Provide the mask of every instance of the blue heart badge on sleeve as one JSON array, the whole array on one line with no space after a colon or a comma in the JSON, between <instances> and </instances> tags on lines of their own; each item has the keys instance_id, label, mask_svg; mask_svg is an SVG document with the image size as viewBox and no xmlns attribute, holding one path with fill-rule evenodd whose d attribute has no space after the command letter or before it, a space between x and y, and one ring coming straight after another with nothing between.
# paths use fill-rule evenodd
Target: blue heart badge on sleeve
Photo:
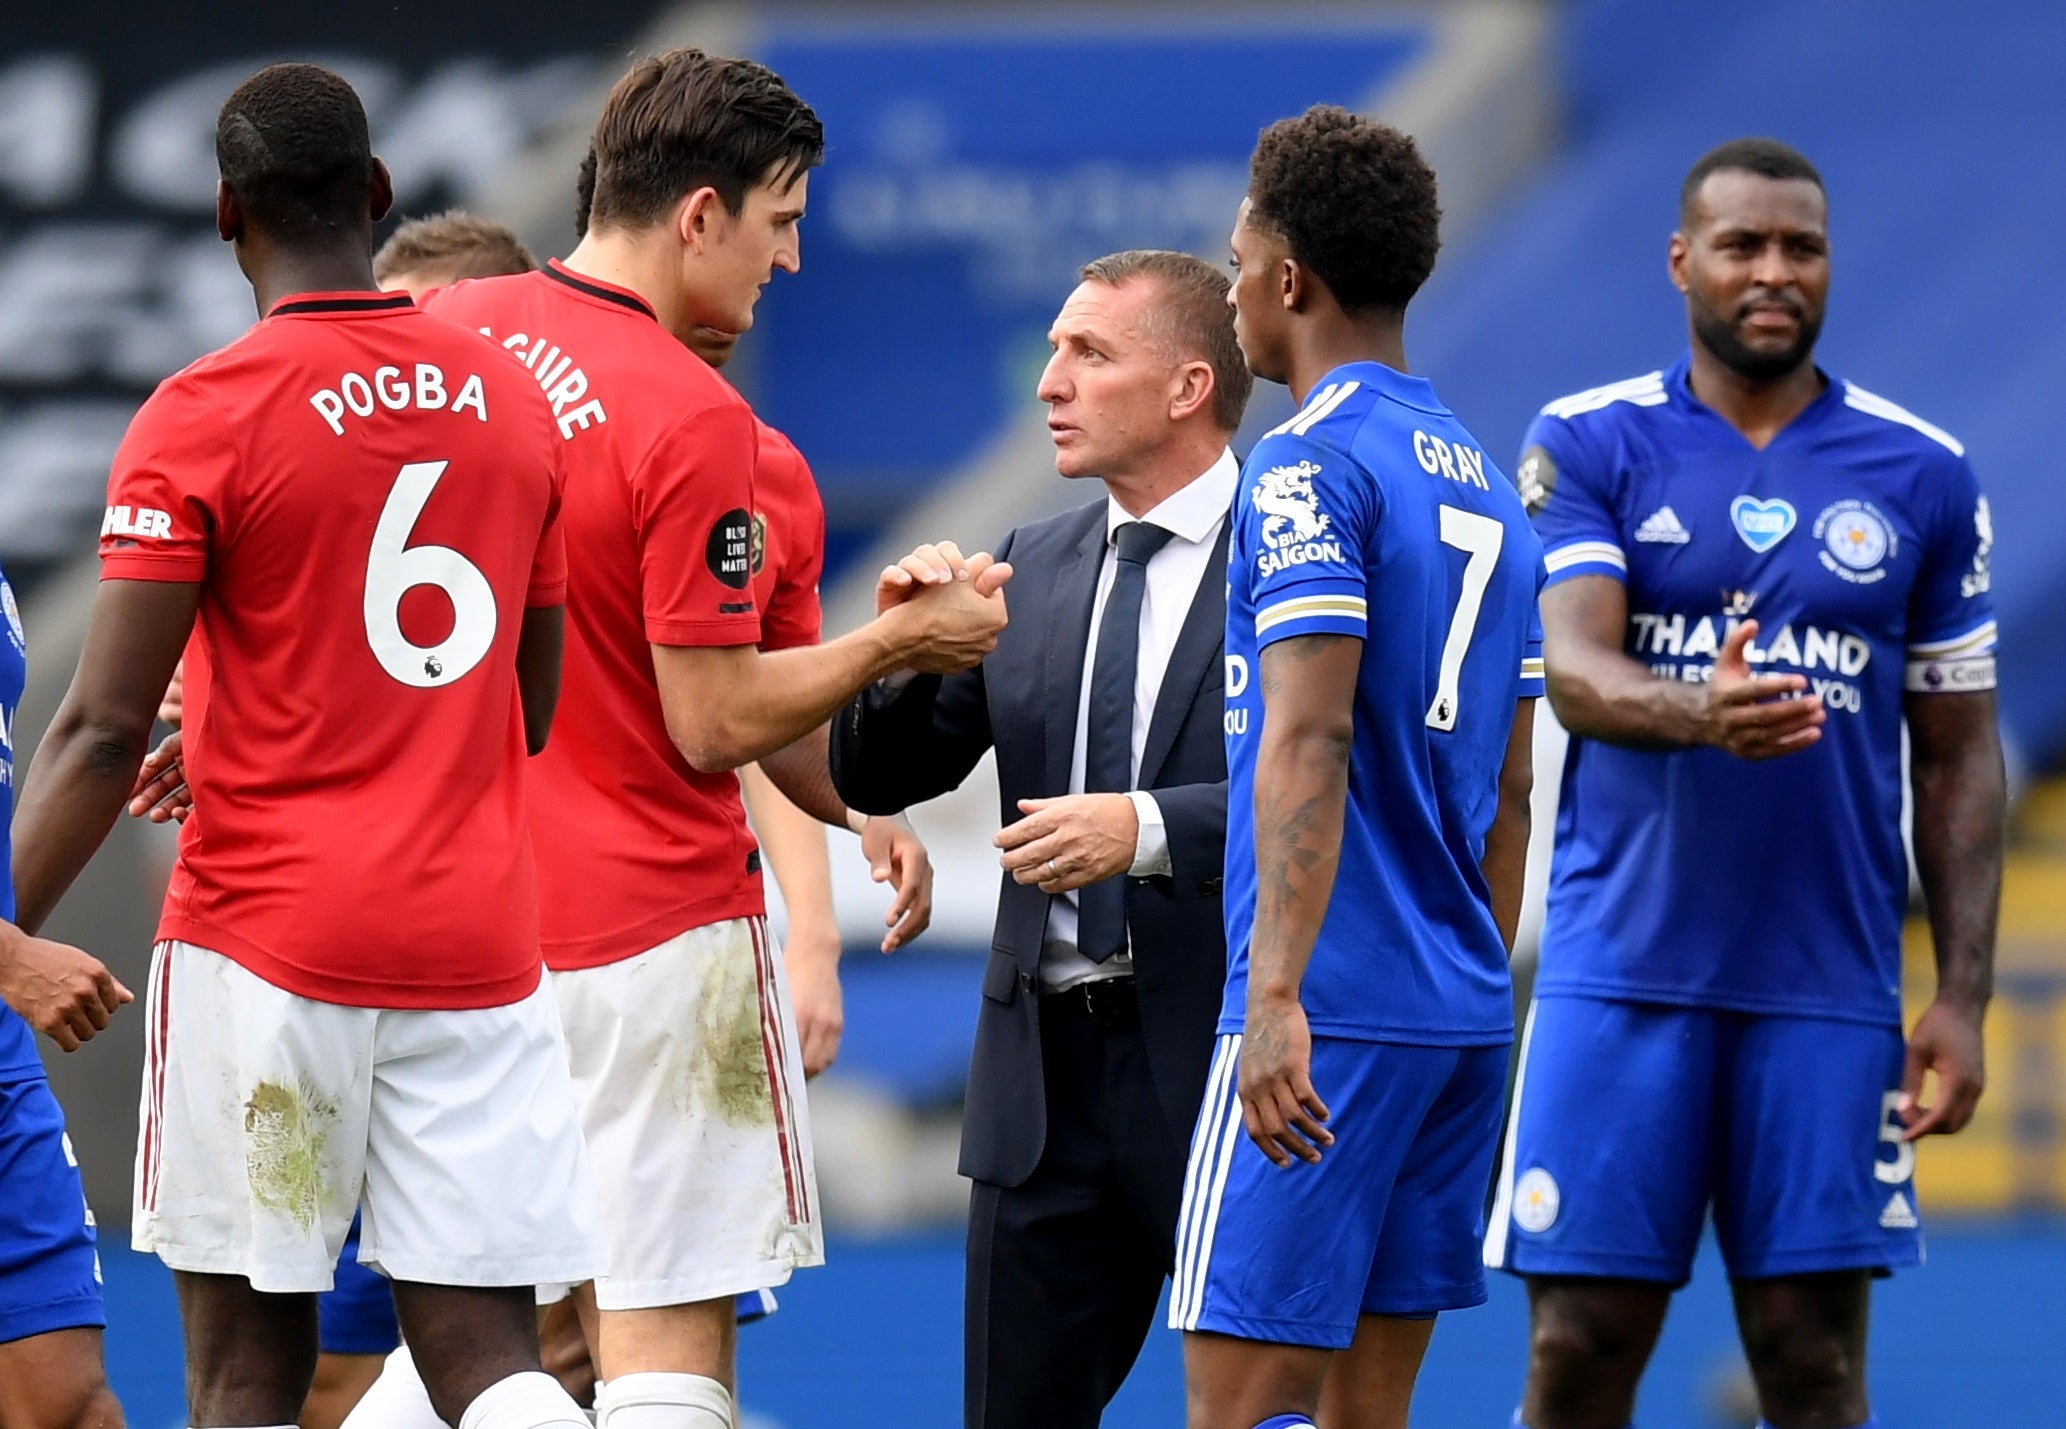
<instances>
[{"instance_id":1,"label":"blue heart badge on sleeve","mask_svg":"<svg viewBox=\"0 0 2066 1429\"><path fill-rule=\"evenodd\" d=\"M1730 505L1732 522L1740 537L1752 551L1761 554L1767 552L1788 534L1798 524L1795 508L1783 499L1761 500L1748 496L1738 496Z\"/></svg>"}]
</instances>

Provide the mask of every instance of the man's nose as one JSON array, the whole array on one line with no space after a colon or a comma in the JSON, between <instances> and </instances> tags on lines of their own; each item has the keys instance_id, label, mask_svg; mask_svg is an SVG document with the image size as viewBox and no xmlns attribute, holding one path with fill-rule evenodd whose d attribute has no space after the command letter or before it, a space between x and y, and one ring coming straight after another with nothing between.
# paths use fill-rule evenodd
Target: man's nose
<instances>
[{"instance_id":1,"label":"man's nose","mask_svg":"<svg viewBox=\"0 0 2066 1429\"><path fill-rule=\"evenodd\" d=\"M1069 395L1069 384L1066 379L1062 355L1058 353L1045 365L1036 388L1037 400L1050 403L1066 401Z\"/></svg>"}]
</instances>

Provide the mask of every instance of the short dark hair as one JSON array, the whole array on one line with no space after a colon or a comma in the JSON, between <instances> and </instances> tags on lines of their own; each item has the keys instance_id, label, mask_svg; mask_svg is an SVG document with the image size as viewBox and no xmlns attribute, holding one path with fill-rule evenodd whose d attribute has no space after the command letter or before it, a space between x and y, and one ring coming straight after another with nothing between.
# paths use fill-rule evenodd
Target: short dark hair
<instances>
[{"instance_id":1,"label":"short dark hair","mask_svg":"<svg viewBox=\"0 0 2066 1429\"><path fill-rule=\"evenodd\" d=\"M1176 361L1204 360L1212 370L1214 382L1213 413L1219 427L1230 434L1239 427L1254 381L1235 336L1232 311L1227 302L1229 279L1220 269L1192 255L1166 250L1127 250L1094 260L1080 269L1079 279L1117 287L1137 278L1158 284L1165 301L1151 310L1152 336L1168 348Z\"/></svg>"},{"instance_id":2,"label":"short dark hair","mask_svg":"<svg viewBox=\"0 0 2066 1429\"><path fill-rule=\"evenodd\" d=\"M263 68L238 86L219 111L215 140L219 170L250 221L287 237L321 237L370 221L368 206L373 162L367 118L360 99L346 80L329 70L307 63L284 63Z\"/></svg>"},{"instance_id":3,"label":"short dark hair","mask_svg":"<svg viewBox=\"0 0 2066 1429\"><path fill-rule=\"evenodd\" d=\"M399 273L431 270L454 280L526 273L537 269L537 260L512 229L502 224L459 210L448 210L433 216L407 221L400 225L374 255L373 270L376 280L384 284Z\"/></svg>"},{"instance_id":4,"label":"short dark hair","mask_svg":"<svg viewBox=\"0 0 2066 1429\"><path fill-rule=\"evenodd\" d=\"M589 225L593 207L596 180L597 158L595 145L591 142L578 170L575 189L574 227L577 239L586 235Z\"/></svg>"},{"instance_id":5,"label":"short dark hair","mask_svg":"<svg viewBox=\"0 0 2066 1429\"><path fill-rule=\"evenodd\" d=\"M1433 270L1440 243L1436 178L1411 136L1333 105L1316 105L1297 117L1280 120L1263 129L1250 164L1249 221L1283 239L1295 260L1315 274L1345 312L1376 308L1401 313Z\"/></svg>"},{"instance_id":6,"label":"short dark hair","mask_svg":"<svg viewBox=\"0 0 2066 1429\"><path fill-rule=\"evenodd\" d=\"M1812 183L1826 195L1824 181L1814 165L1797 150L1777 140L1763 137L1749 137L1729 141L1715 147L1699 158L1688 172L1682 184L1680 198L1680 218L1682 226L1690 222L1694 202L1708 177L1717 172L1738 170L1777 180L1804 180Z\"/></svg>"},{"instance_id":7,"label":"short dark hair","mask_svg":"<svg viewBox=\"0 0 2066 1429\"><path fill-rule=\"evenodd\" d=\"M711 56L696 48L680 48L640 60L619 80L606 101L594 133L597 170L591 219L597 226L644 226L660 221L686 195L704 186L714 189L730 214L742 212L747 192L764 181L785 184L823 160L823 127L814 112L767 67L745 59Z\"/></svg>"}]
</instances>

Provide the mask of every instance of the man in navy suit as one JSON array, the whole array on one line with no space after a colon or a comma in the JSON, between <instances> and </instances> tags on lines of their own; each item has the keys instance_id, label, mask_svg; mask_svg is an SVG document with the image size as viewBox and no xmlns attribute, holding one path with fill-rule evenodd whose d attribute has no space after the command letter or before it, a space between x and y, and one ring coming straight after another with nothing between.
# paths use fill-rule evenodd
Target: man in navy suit
<instances>
[{"instance_id":1,"label":"man in navy suit","mask_svg":"<svg viewBox=\"0 0 2066 1429\"><path fill-rule=\"evenodd\" d=\"M1234 339L1225 276L1199 258L1136 250L1088 264L1049 333L1054 353L1039 382L1061 476L1103 484L1094 503L1011 532L997 550L1022 592L996 650L976 668L954 676L894 676L859 695L833 723L832 772L843 799L859 811L895 811L955 788L993 747L1001 784L1003 881L969 1081L960 1170L973 1180L967 1270L965 1417L969 1429L1092 1429L1138 1356L1172 1262L1186 1154L1206 1075L1226 962L1220 898L1226 814L1222 647L1228 514L1239 469L1228 448L1253 384ZM965 568L952 546L907 557L905 580L951 579Z\"/></svg>"}]
</instances>

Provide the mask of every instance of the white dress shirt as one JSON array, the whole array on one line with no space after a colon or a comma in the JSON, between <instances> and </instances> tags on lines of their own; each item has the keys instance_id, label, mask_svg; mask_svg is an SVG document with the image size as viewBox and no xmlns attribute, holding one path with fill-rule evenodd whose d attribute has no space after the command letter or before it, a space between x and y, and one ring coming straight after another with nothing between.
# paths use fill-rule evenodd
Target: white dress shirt
<instances>
[{"instance_id":1,"label":"white dress shirt","mask_svg":"<svg viewBox=\"0 0 2066 1429\"><path fill-rule=\"evenodd\" d=\"M1239 465L1229 450L1199 477L1138 519L1168 529L1173 536L1147 563L1139 634L1131 736L1131 754L1136 780L1147 735L1170 658L1210 562L1216 538L1229 515L1239 478ZM1040 968L1043 990L1054 991L1097 979L1131 975L1131 952L1123 951L1098 964L1077 952L1078 896L1072 891L1052 898ZM1115 533L1119 527L1136 519L1108 496L1105 547L1090 619L1071 758L1069 793L1084 793L1092 673L1105 607L1116 576ZM1126 875L1138 878L1171 873L1166 825L1152 793L1136 790L1129 794L1138 814L1139 830L1134 859Z\"/></svg>"}]
</instances>

